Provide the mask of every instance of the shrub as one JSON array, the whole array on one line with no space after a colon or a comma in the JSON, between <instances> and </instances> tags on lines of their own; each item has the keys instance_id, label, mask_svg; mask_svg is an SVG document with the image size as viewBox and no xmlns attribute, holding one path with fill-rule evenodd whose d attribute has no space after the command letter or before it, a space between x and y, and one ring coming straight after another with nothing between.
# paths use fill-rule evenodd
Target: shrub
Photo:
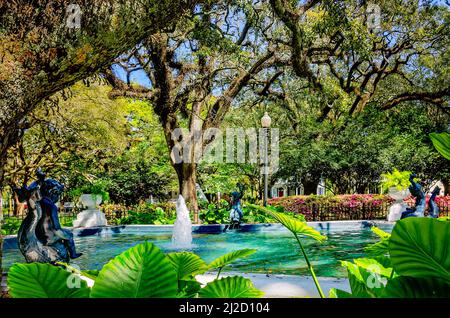
<instances>
[{"instance_id":1,"label":"shrub","mask_svg":"<svg viewBox=\"0 0 450 318\"><path fill-rule=\"evenodd\" d=\"M201 209L199 214L200 218L204 224L224 224L229 222L229 212L231 208L230 204L225 200L220 200L219 204L215 203L202 203L199 208Z\"/></svg>"},{"instance_id":2,"label":"shrub","mask_svg":"<svg viewBox=\"0 0 450 318\"><path fill-rule=\"evenodd\" d=\"M369 219L381 217L385 217L388 205L395 201L387 195L371 194L355 194L353 195L321 196L314 195L306 196L294 196L271 199L267 202L275 207L282 206L287 212L291 212L305 215L306 220L335 219L355 219L360 218Z\"/></svg>"},{"instance_id":3,"label":"shrub","mask_svg":"<svg viewBox=\"0 0 450 318\"><path fill-rule=\"evenodd\" d=\"M176 218L176 211L174 205L164 204L160 205L158 204L142 203L131 208L128 212L128 216L120 219L119 224L155 224L159 225L166 224L173 224Z\"/></svg>"},{"instance_id":4,"label":"shrub","mask_svg":"<svg viewBox=\"0 0 450 318\"><path fill-rule=\"evenodd\" d=\"M14 217L9 217L5 218L4 222L1 227L1 234L4 235L10 235L17 234L18 231L22 221L20 218Z\"/></svg>"}]
</instances>

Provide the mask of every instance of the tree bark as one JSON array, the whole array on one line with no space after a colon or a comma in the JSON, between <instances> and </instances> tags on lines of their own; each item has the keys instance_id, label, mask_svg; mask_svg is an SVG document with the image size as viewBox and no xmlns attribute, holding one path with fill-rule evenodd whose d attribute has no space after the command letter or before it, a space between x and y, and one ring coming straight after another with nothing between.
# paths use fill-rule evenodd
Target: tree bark
<instances>
[{"instance_id":1,"label":"tree bark","mask_svg":"<svg viewBox=\"0 0 450 318\"><path fill-rule=\"evenodd\" d=\"M24 211L24 204L20 202L16 193L14 193L14 203L13 216L17 217L18 216L22 215Z\"/></svg>"},{"instance_id":2,"label":"tree bark","mask_svg":"<svg viewBox=\"0 0 450 318\"><path fill-rule=\"evenodd\" d=\"M2 292L1 287L3 276L3 269L2 265L3 253L3 237L2 233L3 215L3 190L1 184L0 186L0 299L2 296ZM1 167L0 169L1 171Z\"/></svg>"},{"instance_id":3,"label":"tree bark","mask_svg":"<svg viewBox=\"0 0 450 318\"><path fill-rule=\"evenodd\" d=\"M450 179L443 179L442 181L444 188L444 195L450 195Z\"/></svg>"},{"instance_id":4,"label":"tree bark","mask_svg":"<svg viewBox=\"0 0 450 318\"><path fill-rule=\"evenodd\" d=\"M303 180L302 183L304 191L304 195L309 195L313 194L314 196L317 192L317 189L318 181L314 180L310 181L311 180Z\"/></svg>"},{"instance_id":5,"label":"tree bark","mask_svg":"<svg viewBox=\"0 0 450 318\"><path fill-rule=\"evenodd\" d=\"M177 174L179 183L179 192L185 200L188 206L193 212L194 219L194 223L199 224L199 219L197 198L196 187L197 171L195 163L180 163L178 164L173 164L175 170Z\"/></svg>"}]
</instances>

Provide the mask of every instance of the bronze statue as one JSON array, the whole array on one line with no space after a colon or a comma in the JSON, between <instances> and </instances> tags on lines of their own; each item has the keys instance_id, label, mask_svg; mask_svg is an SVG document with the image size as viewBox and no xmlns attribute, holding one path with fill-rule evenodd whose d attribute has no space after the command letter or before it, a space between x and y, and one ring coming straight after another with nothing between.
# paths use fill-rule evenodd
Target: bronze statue
<instances>
[{"instance_id":1,"label":"bronze statue","mask_svg":"<svg viewBox=\"0 0 450 318\"><path fill-rule=\"evenodd\" d=\"M239 228L241 222L243 218L243 213L241 205L241 200L244 195L244 186L238 182L237 186L239 190L240 191L235 191L231 193L232 201L232 205L230 213L230 223L229 228L231 229L235 228Z\"/></svg>"},{"instance_id":2,"label":"bronze statue","mask_svg":"<svg viewBox=\"0 0 450 318\"><path fill-rule=\"evenodd\" d=\"M436 218L440 217L439 216L439 208L436 203L435 200L436 197L439 193L441 189L437 186L436 186L432 192L431 196L429 200L428 207L428 213L429 217Z\"/></svg>"},{"instance_id":3,"label":"bronze statue","mask_svg":"<svg viewBox=\"0 0 450 318\"><path fill-rule=\"evenodd\" d=\"M59 261L67 262L82 255L76 252L72 231L61 228L58 217L58 209L56 205L63 190L64 186L57 181L52 179L45 179L45 175L39 168L37 173L38 180L32 183L29 187L25 186L15 190L21 202L27 202L28 208L28 212L19 229L18 238L19 248L27 262L32 262L53 263Z\"/></svg>"},{"instance_id":4,"label":"bronze statue","mask_svg":"<svg viewBox=\"0 0 450 318\"><path fill-rule=\"evenodd\" d=\"M409 180L412 184L408 187L410 192L415 198L415 206L412 208L408 208L402 213L401 218L402 219L409 217L424 217L425 210L426 204L426 199L425 194L422 189L422 186L418 183L413 180L416 176L415 174L411 174ZM435 197L440 191L440 187L435 187L430 198L429 203L429 216L434 218L438 217L439 210L435 201Z\"/></svg>"}]
</instances>

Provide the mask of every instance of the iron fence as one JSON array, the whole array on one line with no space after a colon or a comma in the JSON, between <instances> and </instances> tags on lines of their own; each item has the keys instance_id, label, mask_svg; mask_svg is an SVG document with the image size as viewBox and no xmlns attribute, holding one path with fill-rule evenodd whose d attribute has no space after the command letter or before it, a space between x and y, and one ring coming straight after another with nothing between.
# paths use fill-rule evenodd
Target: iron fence
<instances>
[{"instance_id":1,"label":"iron fence","mask_svg":"<svg viewBox=\"0 0 450 318\"><path fill-rule=\"evenodd\" d=\"M294 212L304 214L307 221L327 221L350 220L383 220L387 217L391 203L384 202L376 205L369 203L363 203L357 207L347 206L340 203L315 203L305 204L298 208ZM107 208L101 207L109 224L114 225L119 224L121 219L129 216L128 208L119 205L115 206L108 206ZM59 214L60 222L62 226L72 226L72 222L80 211L80 208L61 208ZM19 213L15 214L9 208L3 209L5 223L12 222L21 222L25 217L27 212L26 208ZM439 216L450 216L450 206L445 201L437 202L440 211ZM428 207L427 208L424 215L428 215ZM408 204L413 207L413 202Z\"/></svg>"}]
</instances>

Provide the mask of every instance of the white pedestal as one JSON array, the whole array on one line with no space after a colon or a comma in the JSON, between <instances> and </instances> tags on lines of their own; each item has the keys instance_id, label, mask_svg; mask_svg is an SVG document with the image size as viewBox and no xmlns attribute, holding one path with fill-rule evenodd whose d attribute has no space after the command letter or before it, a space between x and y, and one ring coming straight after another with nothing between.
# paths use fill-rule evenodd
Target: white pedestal
<instances>
[{"instance_id":1,"label":"white pedestal","mask_svg":"<svg viewBox=\"0 0 450 318\"><path fill-rule=\"evenodd\" d=\"M391 196L395 201L391 206L389 209L389 214L388 212L387 220L390 222L394 222L400 219L402 212L406 211L407 206L403 201L403 199L407 197L409 194L409 190L399 190L394 187L393 188L389 188L389 196Z\"/></svg>"},{"instance_id":2,"label":"white pedestal","mask_svg":"<svg viewBox=\"0 0 450 318\"><path fill-rule=\"evenodd\" d=\"M105 215L99 210L84 210L77 215L77 219L73 221L73 227L77 228L78 227L90 227L105 226L107 225L107 221Z\"/></svg>"}]
</instances>

